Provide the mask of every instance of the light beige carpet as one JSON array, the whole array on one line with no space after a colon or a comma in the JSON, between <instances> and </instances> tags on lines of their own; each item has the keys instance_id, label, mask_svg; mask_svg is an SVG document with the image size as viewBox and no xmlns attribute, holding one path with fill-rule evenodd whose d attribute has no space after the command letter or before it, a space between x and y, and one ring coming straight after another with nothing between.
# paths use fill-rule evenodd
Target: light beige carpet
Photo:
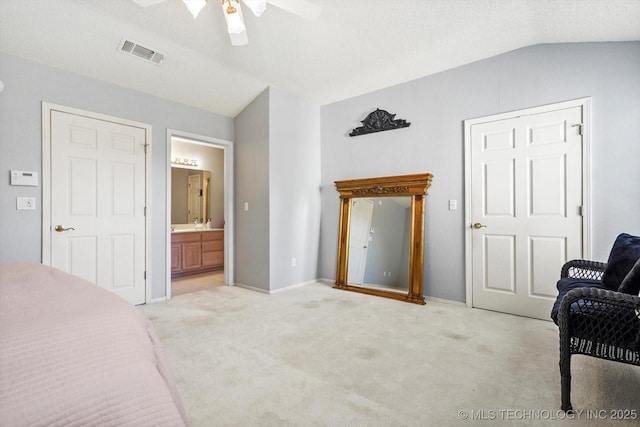
<instances>
[{"instance_id":1,"label":"light beige carpet","mask_svg":"<svg viewBox=\"0 0 640 427\"><path fill-rule=\"evenodd\" d=\"M193 426L382 426L553 425L591 426L618 425L613 410L634 411L640 420L640 368L581 356L573 356L573 403L578 413L570 420L559 410L560 400L557 328L554 323L434 302L421 306L333 289L328 284L316 283L270 296L237 287L220 287L180 296L168 302L142 306L161 337Z\"/></svg>"}]
</instances>

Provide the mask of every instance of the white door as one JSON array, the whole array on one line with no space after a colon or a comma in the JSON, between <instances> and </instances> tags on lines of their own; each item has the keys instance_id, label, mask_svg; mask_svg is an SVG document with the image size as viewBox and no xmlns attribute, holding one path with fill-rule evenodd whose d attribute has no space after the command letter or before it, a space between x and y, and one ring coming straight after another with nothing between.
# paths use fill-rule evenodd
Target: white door
<instances>
[{"instance_id":1,"label":"white door","mask_svg":"<svg viewBox=\"0 0 640 427\"><path fill-rule=\"evenodd\" d=\"M548 320L553 303L557 295L556 285L562 265L568 260L582 257L583 245L582 134L583 106L553 110L551 105L548 111L500 120L474 123L470 128L471 182L472 302L475 307Z\"/></svg>"},{"instance_id":2,"label":"white door","mask_svg":"<svg viewBox=\"0 0 640 427\"><path fill-rule=\"evenodd\" d=\"M348 276L347 281L350 284L355 284L359 285L363 284L368 250L371 225L374 204L372 200L368 199L358 199L352 201L349 237L349 244L348 265L347 272Z\"/></svg>"},{"instance_id":3,"label":"white door","mask_svg":"<svg viewBox=\"0 0 640 427\"><path fill-rule=\"evenodd\" d=\"M202 196L201 175L188 175L188 222L192 223L195 221L203 223L207 221L202 219L204 218L200 218L202 210L201 207Z\"/></svg>"},{"instance_id":4,"label":"white door","mask_svg":"<svg viewBox=\"0 0 640 427\"><path fill-rule=\"evenodd\" d=\"M51 224L50 261L52 266L88 280L121 296L133 304L145 303L145 151L146 129L53 110L51 114L50 171L51 198L50 215Z\"/></svg>"}]
</instances>

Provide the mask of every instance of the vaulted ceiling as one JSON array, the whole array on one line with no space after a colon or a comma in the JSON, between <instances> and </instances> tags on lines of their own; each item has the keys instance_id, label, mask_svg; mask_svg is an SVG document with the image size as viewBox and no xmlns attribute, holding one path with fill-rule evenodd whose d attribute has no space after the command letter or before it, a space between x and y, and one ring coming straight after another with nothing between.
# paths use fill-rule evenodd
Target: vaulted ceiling
<instances>
[{"instance_id":1,"label":"vaulted ceiling","mask_svg":"<svg viewBox=\"0 0 640 427\"><path fill-rule=\"evenodd\" d=\"M640 0L308 0L320 6L321 12L316 20L306 20L271 5L259 19L244 11L249 41L247 46L230 46L219 0L210 0L195 21L180 0L168 0L144 9L130 0L0 0L0 51L231 117L235 116L256 96L270 85L322 105L390 86L523 47L543 43L640 40ZM118 45L124 37L166 55L165 60L158 66L118 52Z\"/></svg>"}]
</instances>

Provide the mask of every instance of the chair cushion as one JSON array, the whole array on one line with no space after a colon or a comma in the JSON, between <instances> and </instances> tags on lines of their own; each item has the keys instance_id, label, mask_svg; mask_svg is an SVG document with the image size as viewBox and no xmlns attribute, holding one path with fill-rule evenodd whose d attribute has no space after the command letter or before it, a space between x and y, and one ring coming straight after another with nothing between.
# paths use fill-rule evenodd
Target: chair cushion
<instances>
[{"instance_id":1,"label":"chair cushion","mask_svg":"<svg viewBox=\"0 0 640 427\"><path fill-rule=\"evenodd\" d=\"M621 233L616 239L611 250L606 268L603 274L602 281L606 288L610 290L617 291L620 287L623 281L636 262L640 257L640 236L635 236L625 233Z\"/></svg>"},{"instance_id":2,"label":"chair cushion","mask_svg":"<svg viewBox=\"0 0 640 427\"><path fill-rule=\"evenodd\" d=\"M621 292L633 295L638 295L640 292L640 258L639 258L626 276L622 282L618 291Z\"/></svg>"},{"instance_id":3,"label":"chair cushion","mask_svg":"<svg viewBox=\"0 0 640 427\"><path fill-rule=\"evenodd\" d=\"M561 279L557 283L557 288L559 292L551 312L551 317L554 323L558 324L558 314L561 302L564 297L570 290L575 289L589 287L596 287L602 289L607 289L600 281L587 279L566 277Z\"/></svg>"}]
</instances>

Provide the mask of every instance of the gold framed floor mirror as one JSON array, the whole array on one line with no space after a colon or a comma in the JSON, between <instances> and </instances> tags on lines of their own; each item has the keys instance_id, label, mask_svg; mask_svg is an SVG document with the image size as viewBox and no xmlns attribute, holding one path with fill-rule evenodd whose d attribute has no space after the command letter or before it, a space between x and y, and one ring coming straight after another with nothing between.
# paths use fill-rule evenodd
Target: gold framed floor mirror
<instances>
[{"instance_id":1,"label":"gold framed floor mirror","mask_svg":"<svg viewBox=\"0 0 640 427\"><path fill-rule=\"evenodd\" d=\"M340 200L340 217L338 235L338 251L335 288L384 297L424 305L425 301L423 294L424 244L425 199L433 177L430 173L335 181Z\"/></svg>"}]
</instances>

